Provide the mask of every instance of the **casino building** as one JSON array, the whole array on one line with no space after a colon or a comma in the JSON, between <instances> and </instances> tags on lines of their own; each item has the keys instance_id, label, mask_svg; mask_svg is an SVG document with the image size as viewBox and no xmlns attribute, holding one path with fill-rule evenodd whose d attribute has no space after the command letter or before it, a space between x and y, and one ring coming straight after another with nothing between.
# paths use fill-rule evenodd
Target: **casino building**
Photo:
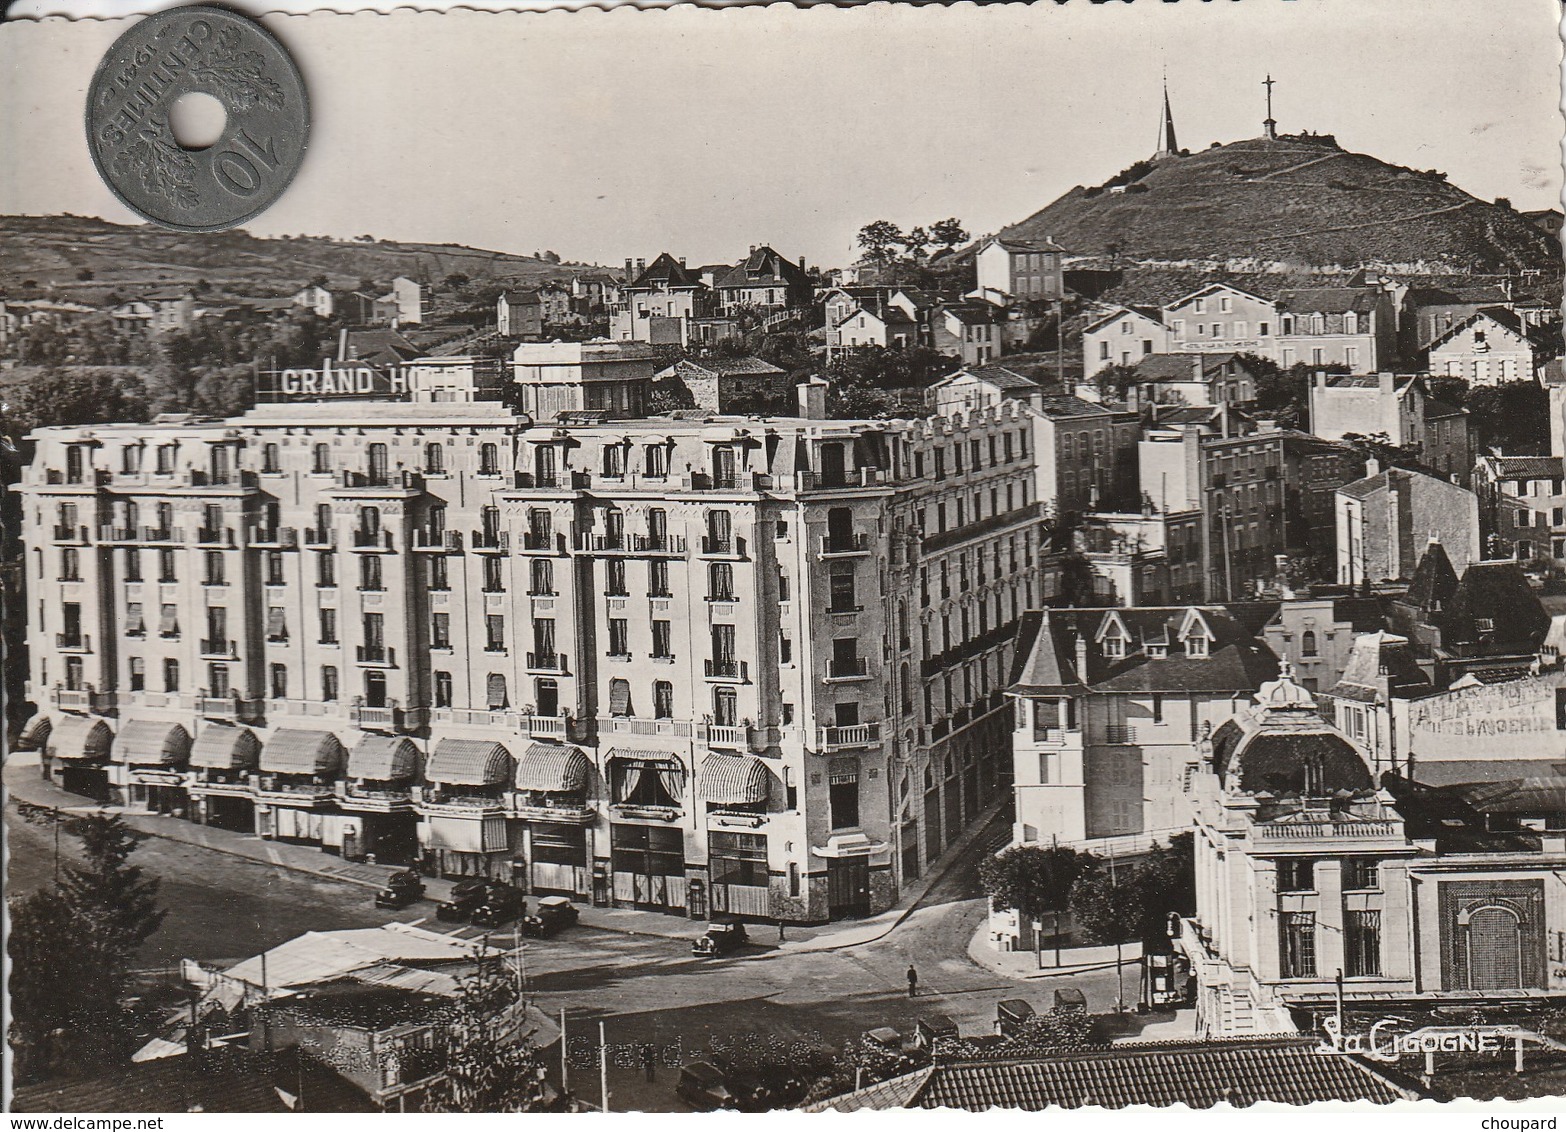
<instances>
[{"instance_id":1,"label":"casino building","mask_svg":"<svg viewBox=\"0 0 1566 1132\"><path fill-rule=\"evenodd\" d=\"M21 737L42 752L42 770L70 790L356 858L412 863L439 875L486 875L595 902L703 917L718 911L803 923L882 911L1008 786L1010 735L1001 690L1020 612L1044 600L1049 564L1039 545L1033 413L1018 403L923 421L826 421L819 386L802 387L799 417L639 416L655 361L638 343L533 343L512 359L423 358L388 371L360 362L348 377L291 371L253 410L229 420L165 416L150 424L41 428L20 491L27 551L29 697L39 708Z\"/></svg>"}]
</instances>

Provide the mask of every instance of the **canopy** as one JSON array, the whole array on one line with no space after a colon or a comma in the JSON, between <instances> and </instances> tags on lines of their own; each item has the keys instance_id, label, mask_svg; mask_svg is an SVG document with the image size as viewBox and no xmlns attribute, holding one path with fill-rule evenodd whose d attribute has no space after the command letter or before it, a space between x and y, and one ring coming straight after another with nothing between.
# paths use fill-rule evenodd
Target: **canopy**
<instances>
[{"instance_id":1,"label":"canopy","mask_svg":"<svg viewBox=\"0 0 1566 1132\"><path fill-rule=\"evenodd\" d=\"M591 774L591 762L578 747L550 743L533 743L523 754L517 766L515 785L518 790L580 793L586 790Z\"/></svg>"},{"instance_id":2,"label":"canopy","mask_svg":"<svg viewBox=\"0 0 1566 1132\"><path fill-rule=\"evenodd\" d=\"M151 720L130 720L123 725L113 741L113 759L131 765L174 767L185 765L191 749L191 738L185 728L176 723Z\"/></svg>"},{"instance_id":3,"label":"canopy","mask_svg":"<svg viewBox=\"0 0 1566 1132\"><path fill-rule=\"evenodd\" d=\"M70 714L65 714L50 733L46 752L50 758L81 761L102 761L108 759L114 734L102 719Z\"/></svg>"},{"instance_id":4,"label":"canopy","mask_svg":"<svg viewBox=\"0 0 1566 1132\"><path fill-rule=\"evenodd\" d=\"M447 738L439 741L426 767L425 776L429 782L451 785L488 786L505 784L512 777L512 758L505 746L495 741Z\"/></svg>"},{"instance_id":5,"label":"canopy","mask_svg":"<svg viewBox=\"0 0 1566 1132\"><path fill-rule=\"evenodd\" d=\"M347 774L348 778L375 781L400 781L416 778L418 770L419 753L413 741L403 737L365 735L349 753Z\"/></svg>"},{"instance_id":6,"label":"canopy","mask_svg":"<svg viewBox=\"0 0 1566 1132\"><path fill-rule=\"evenodd\" d=\"M208 724L196 737L189 754L189 766L197 768L224 770L250 770L256 766L261 745L254 733L248 728L219 724Z\"/></svg>"},{"instance_id":7,"label":"canopy","mask_svg":"<svg viewBox=\"0 0 1566 1132\"><path fill-rule=\"evenodd\" d=\"M707 755L700 767L698 780L700 796L708 802L724 804L742 804L765 803L770 799L773 779L772 773L763 760L753 755L736 755L713 752Z\"/></svg>"},{"instance_id":8,"label":"canopy","mask_svg":"<svg viewBox=\"0 0 1566 1132\"><path fill-rule=\"evenodd\" d=\"M264 772L335 777L343 765L344 753L341 743L332 732L297 729L281 729L274 732L263 748L260 757L260 770Z\"/></svg>"},{"instance_id":9,"label":"canopy","mask_svg":"<svg viewBox=\"0 0 1566 1132\"><path fill-rule=\"evenodd\" d=\"M47 743L52 727L50 716L38 714L30 718L24 726L15 745L15 750L41 750Z\"/></svg>"}]
</instances>

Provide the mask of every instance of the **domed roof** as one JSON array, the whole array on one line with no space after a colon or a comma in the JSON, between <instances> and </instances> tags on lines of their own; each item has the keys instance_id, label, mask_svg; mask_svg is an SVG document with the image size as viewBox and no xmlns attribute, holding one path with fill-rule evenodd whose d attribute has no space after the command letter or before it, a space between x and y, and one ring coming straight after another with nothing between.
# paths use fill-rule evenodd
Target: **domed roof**
<instances>
[{"instance_id":1,"label":"domed roof","mask_svg":"<svg viewBox=\"0 0 1566 1132\"><path fill-rule=\"evenodd\" d=\"M1256 704L1263 709L1278 709L1301 708L1315 710L1315 700L1312 694L1294 680L1293 667L1285 658L1281 663L1278 677L1261 685L1254 697Z\"/></svg>"},{"instance_id":2,"label":"domed roof","mask_svg":"<svg viewBox=\"0 0 1566 1132\"><path fill-rule=\"evenodd\" d=\"M1313 694L1294 681L1290 667L1285 661L1278 679L1264 683L1255 695L1255 707L1222 725L1213 736L1213 765L1226 790L1251 794L1266 793L1278 796L1328 797L1341 792L1357 793L1373 788L1372 774L1361 753L1347 737L1317 713Z\"/></svg>"}]
</instances>

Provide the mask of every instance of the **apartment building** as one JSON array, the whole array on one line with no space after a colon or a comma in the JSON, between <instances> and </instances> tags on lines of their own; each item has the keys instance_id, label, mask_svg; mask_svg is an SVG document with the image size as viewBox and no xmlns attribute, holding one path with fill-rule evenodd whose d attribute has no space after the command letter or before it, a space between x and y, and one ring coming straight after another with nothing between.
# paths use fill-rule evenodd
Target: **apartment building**
<instances>
[{"instance_id":1,"label":"apartment building","mask_svg":"<svg viewBox=\"0 0 1566 1132\"><path fill-rule=\"evenodd\" d=\"M427 360L375 377L280 374L278 397L235 419L41 429L20 490L29 547L29 694L41 710L24 737L44 750L44 770L74 790L354 857L413 863L440 875L489 875L590 901L704 917L716 911L804 922L882 911L978 814L1004 780L1002 683L1020 610L1043 600L1050 568L1036 540L1040 504L1027 409L1016 405L923 422L828 421L806 417L628 417L651 365L638 345L591 345L592 358L555 358L540 344L518 348L504 402L489 375L460 379L461 360Z\"/></svg>"}]
</instances>

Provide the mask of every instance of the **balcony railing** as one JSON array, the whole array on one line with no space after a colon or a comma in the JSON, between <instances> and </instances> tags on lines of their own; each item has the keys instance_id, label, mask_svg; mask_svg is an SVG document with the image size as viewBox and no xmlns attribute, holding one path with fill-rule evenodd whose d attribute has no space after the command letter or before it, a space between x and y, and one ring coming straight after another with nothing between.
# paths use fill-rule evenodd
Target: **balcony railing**
<instances>
[{"instance_id":1,"label":"balcony railing","mask_svg":"<svg viewBox=\"0 0 1566 1132\"><path fill-rule=\"evenodd\" d=\"M881 724L872 722L858 724L820 727L818 731L818 746L825 751L830 751L871 746L880 742Z\"/></svg>"},{"instance_id":2,"label":"balcony railing","mask_svg":"<svg viewBox=\"0 0 1566 1132\"><path fill-rule=\"evenodd\" d=\"M253 546L267 548L294 549L298 544L298 530L293 527L260 527L252 529L249 542Z\"/></svg>"},{"instance_id":3,"label":"balcony railing","mask_svg":"<svg viewBox=\"0 0 1566 1132\"><path fill-rule=\"evenodd\" d=\"M1256 824L1253 828L1257 837L1266 840L1280 840L1392 838L1398 835L1398 822L1385 819L1341 819L1323 818L1318 820L1288 821Z\"/></svg>"},{"instance_id":4,"label":"balcony railing","mask_svg":"<svg viewBox=\"0 0 1566 1132\"><path fill-rule=\"evenodd\" d=\"M509 532L482 529L472 531L470 546L474 551L484 553L508 553L510 547Z\"/></svg>"},{"instance_id":5,"label":"balcony railing","mask_svg":"<svg viewBox=\"0 0 1566 1132\"><path fill-rule=\"evenodd\" d=\"M522 729L526 731L534 738L565 740L567 732L567 719L563 716L526 715L522 717Z\"/></svg>"},{"instance_id":6,"label":"balcony railing","mask_svg":"<svg viewBox=\"0 0 1566 1132\"><path fill-rule=\"evenodd\" d=\"M53 535L54 541L64 541L85 543L89 541L89 527L84 524L58 524L54 524Z\"/></svg>"},{"instance_id":7,"label":"balcony railing","mask_svg":"<svg viewBox=\"0 0 1566 1132\"><path fill-rule=\"evenodd\" d=\"M1034 728L1032 732L1032 741L1036 743L1051 744L1064 744L1070 737L1081 734L1079 728Z\"/></svg>"},{"instance_id":8,"label":"balcony railing","mask_svg":"<svg viewBox=\"0 0 1566 1132\"><path fill-rule=\"evenodd\" d=\"M647 535L633 535L632 540L632 548L638 553L666 553L682 555L686 552L686 537L681 535L667 535L658 539Z\"/></svg>"},{"instance_id":9,"label":"balcony railing","mask_svg":"<svg viewBox=\"0 0 1566 1132\"><path fill-rule=\"evenodd\" d=\"M244 699L236 694L218 695L209 695L204 689L197 697L197 711L203 718L221 721L236 721L250 723L259 722L263 714L263 702L259 700Z\"/></svg>"},{"instance_id":10,"label":"balcony railing","mask_svg":"<svg viewBox=\"0 0 1566 1132\"><path fill-rule=\"evenodd\" d=\"M598 718L599 731L614 734L656 735L689 738L692 734L692 724L681 720L627 716L609 716Z\"/></svg>"},{"instance_id":11,"label":"balcony railing","mask_svg":"<svg viewBox=\"0 0 1566 1132\"><path fill-rule=\"evenodd\" d=\"M212 639L202 639L199 643L200 654L205 658L224 659L236 659L238 655L237 644L236 640Z\"/></svg>"},{"instance_id":12,"label":"balcony railing","mask_svg":"<svg viewBox=\"0 0 1566 1132\"><path fill-rule=\"evenodd\" d=\"M860 555L869 553L868 535L862 532L823 535L820 542L820 553L822 557Z\"/></svg>"},{"instance_id":13,"label":"balcony railing","mask_svg":"<svg viewBox=\"0 0 1566 1132\"><path fill-rule=\"evenodd\" d=\"M709 659L704 662L705 674L708 678L748 681L748 664L743 660L721 659Z\"/></svg>"},{"instance_id":14,"label":"balcony railing","mask_svg":"<svg viewBox=\"0 0 1566 1132\"><path fill-rule=\"evenodd\" d=\"M560 652L540 652L528 651L526 655L526 665L529 670L551 672L567 672L567 655Z\"/></svg>"},{"instance_id":15,"label":"balcony railing","mask_svg":"<svg viewBox=\"0 0 1566 1132\"><path fill-rule=\"evenodd\" d=\"M563 533L551 531L530 531L522 532L522 549L529 551L538 551L554 553L563 552L565 548L565 537Z\"/></svg>"},{"instance_id":16,"label":"balcony railing","mask_svg":"<svg viewBox=\"0 0 1566 1132\"><path fill-rule=\"evenodd\" d=\"M1136 727L1127 725L1108 725L1105 729L1104 743L1112 745L1132 745L1138 742Z\"/></svg>"},{"instance_id":17,"label":"balcony railing","mask_svg":"<svg viewBox=\"0 0 1566 1132\"><path fill-rule=\"evenodd\" d=\"M331 546L335 540L335 528L308 527L304 531L304 542L306 546L313 547Z\"/></svg>"},{"instance_id":18,"label":"balcony railing","mask_svg":"<svg viewBox=\"0 0 1566 1132\"><path fill-rule=\"evenodd\" d=\"M69 651L92 652L90 634L62 632L56 634L56 648Z\"/></svg>"},{"instance_id":19,"label":"balcony railing","mask_svg":"<svg viewBox=\"0 0 1566 1132\"><path fill-rule=\"evenodd\" d=\"M68 711L90 712L95 714L108 715L114 714L118 696L112 692L98 693L91 684L80 688L68 688L62 685L58 685L52 690L51 697L56 707Z\"/></svg>"},{"instance_id":20,"label":"balcony railing","mask_svg":"<svg viewBox=\"0 0 1566 1132\"><path fill-rule=\"evenodd\" d=\"M393 533L390 529L384 529L373 530L355 529L353 533L353 545L355 549L394 550Z\"/></svg>"},{"instance_id":21,"label":"balcony railing","mask_svg":"<svg viewBox=\"0 0 1566 1132\"><path fill-rule=\"evenodd\" d=\"M461 531L417 529L414 533L414 544L413 549L423 551L450 552L460 553L463 548L463 539Z\"/></svg>"},{"instance_id":22,"label":"balcony railing","mask_svg":"<svg viewBox=\"0 0 1566 1132\"><path fill-rule=\"evenodd\" d=\"M706 555L713 555L745 557L747 553L746 540L741 537L731 536L722 538L709 536L702 536L701 543L701 554Z\"/></svg>"},{"instance_id":23,"label":"balcony railing","mask_svg":"<svg viewBox=\"0 0 1566 1132\"><path fill-rule=\"evenodd\" d=\"M369 666L396 667L395 649L382 645L358 645L356 649L356 660L358 664Z\"/></svg>"},{"instance_id":24,"label":"balcony railing","mask_svg":"<svg viewBox=\"0 0 1566 1132\"><path fill-rule=\"evenodd\" d=\"M385 471L365 472L343 469L337 472L334 478L337 487L350 490L381 489L400 491L419 491L424 489L424 479L421 473L402 469Z\"/></svg>"},{"instance_id":25,"label":"balcony railing","mask_svg":"<svg viewBox=\"0 0 1566 1132\"><path fill-rule=\"evenodd\" d=\"M744 725L732 725L704 724L701 731L703 740L711 746L749 748L749 727Z\"/></svg>"},{"instance_id":26,"label":"balcony railing","mask_svg":"<svg viewBox=\"0 0 1566 1132\"><path fill-rule=\"evenodd\" d=\"M425 713L423 709L413 708L402 708L394 705L372 706L354 704L349 709L350 722L363 729L389 731L402 733L418 731L423 725Z\"/></svg>"},{"instance_id":27,"label":"balcony railing","mask_svg":"<svg viewBox=\"0 0 1566 1132\"><path fill-rule=\"evenodd\" d=\"M201 545L216 545L233 547L236 543L234 529L230 527L209 527L204 525L197 528L196 535L196 542Z\"/></svg>"},{"instance_id":28,"label":"balcony railing","mask_svg":"<svg viewBox=\"0 0 1566 1132\"><path fill-rule=\"evenodd\" d=\"M833 658L828 663L828 679L854 679L866 677L868 673L868 658L860 657L852 658Z\"/></svg>"},{"instance_id":29,"label":"balcony railing","mask_svg":"<svg viewBox=\"0 0 1566 1132\"><path fill-rule=\"evenodd\" d=\"M854 488L873 486L883 483L886 475L880 468L860 468L828 473L805 471L795 473L797 490L803 491Z\"/></svg>"}]
</instances>

